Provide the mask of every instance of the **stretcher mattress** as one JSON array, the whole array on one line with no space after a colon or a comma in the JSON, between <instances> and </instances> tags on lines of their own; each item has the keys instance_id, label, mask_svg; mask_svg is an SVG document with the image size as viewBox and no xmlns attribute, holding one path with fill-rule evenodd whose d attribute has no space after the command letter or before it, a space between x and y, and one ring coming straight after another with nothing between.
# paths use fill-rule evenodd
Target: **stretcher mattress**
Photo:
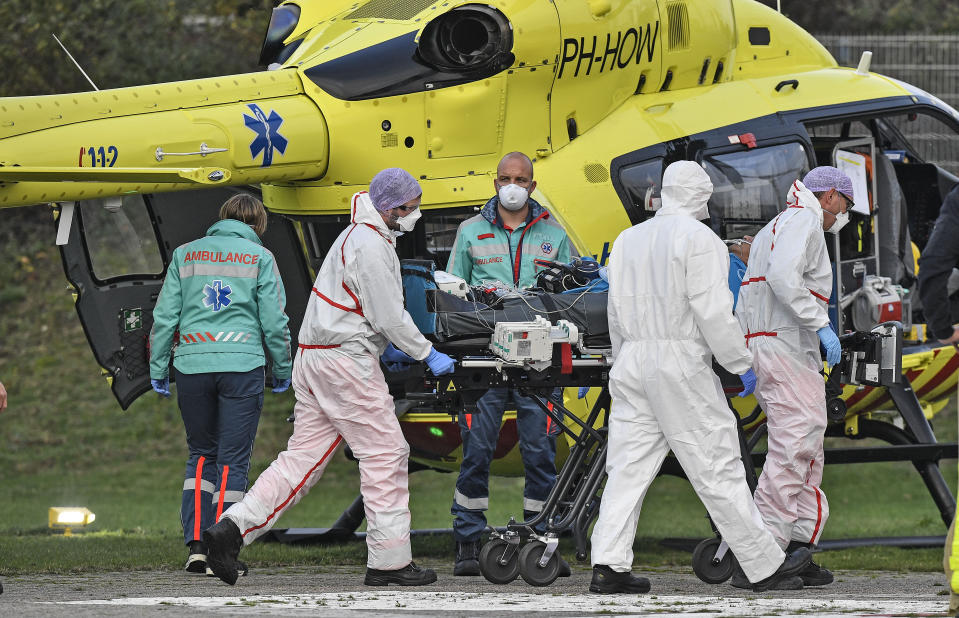
<instances>
[{"instance_id":1,"label":"stretcher mattress","mask_svg":"<svg viewBox=\"0 0 959 618\"><path fill-rule=\"evenodd\" d=\"M497 322L511 322L532 321L538 316L545 317L554 323L562 318L576 325L583 337L584 346L593 349L609 349L610 345L607 317L607 293L554 294L530 292L493 299L485 298L488 302L465 300L439 290L426 290L426 309L435 316L434 331L427 334L440 349L464 350L469 347L485 348Z\"/></svg>"}]
</instances>

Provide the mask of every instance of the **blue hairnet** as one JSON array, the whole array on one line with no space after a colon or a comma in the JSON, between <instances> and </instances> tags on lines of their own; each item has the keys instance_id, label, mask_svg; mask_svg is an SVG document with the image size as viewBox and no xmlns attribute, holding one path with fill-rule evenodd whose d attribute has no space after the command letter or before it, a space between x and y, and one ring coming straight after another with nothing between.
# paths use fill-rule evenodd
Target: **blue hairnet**
<instances>
[{"instance_id":1,"label":"blue hairnet","mask_svg":"<svg viewBox=\"0 0 959 618\"><path fill-rule=\"evenodd\" d=\"M387 211L400 206L422 195L422 189L416 180L406 171L400 168L387 168L376 174L370 184L369 194L374 207L379 211Z\"/></svg>"},{"instance_id":2,"label":"blue hairnet","mask_svg":"<svg viewBox=\"0 0 959 618\"><path fill-rule=\"evenodd\" d=\"M851 203L855 203L855 198L852 180L847 175L837 168L830 166L821 166L813 169L805 175L802 181L806 188L813 192L829 191L834 188L845 196Z\"/></svg>"}]
</instances>

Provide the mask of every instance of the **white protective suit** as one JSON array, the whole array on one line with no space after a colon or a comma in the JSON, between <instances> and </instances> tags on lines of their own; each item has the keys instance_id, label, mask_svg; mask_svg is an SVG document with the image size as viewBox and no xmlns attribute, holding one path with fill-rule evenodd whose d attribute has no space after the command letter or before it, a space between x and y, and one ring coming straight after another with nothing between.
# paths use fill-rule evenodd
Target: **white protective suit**
<instances>
[{"instance_id":1,"label":"white protective suit","mask_svg":"<svg viewBox=\"0 0 959 618\"><path fill-rule=\"evenodd\" d=\"M394 233L389 230L364 191L353 196L352 224L342 232L327 254L316 280L299 334L299 350L294 360L293 381L296 397L294 430L287 447L258 479L242 501L223 513L238 525L246 545L271 528L286 509L298 502L320 478L335 448L345 439L360 462L361 488L367 521L368 567L388 571L405 567L411 561L408 477L408 447L395 414L394 406L378 361L388 341L417 360L425 358L432 349L404 308L400 264L394 248Z\"/></svg>"},{"instance_id":2,"label":"white protective suit","mask_svg":"<svg viewBox=\"0 0 959 618\"><path fill-rule=\"evenodd\" d=\"M735 419L728 406L718 378L710 367L713 354L724 368L738 375L747 372L752 359L732 312L733 301L728 286L728 252L722 241L698 219L705 218L712 185L705 171L697 163L686 161L671 164L663 174L662 207L653 218L622 232L615 242L609 262L609 327L615 360L610 375L611 404L606 469L608 477L602 497L600 513L592 535L592 564L604 564L621 573L631 570L632 545L644 495L671 448L725 541L733 550L749 580L755 582L774 574L786 557L764 525L746 483Z\"/></svg>"},{"instance_id":3,"label":"white protective suit","mask_svg":"<svg viewBox=\"0 0 959 618\"><path fill-rule=\"evenodd\" d=\"M737 315L753 355L757 383L755 394L767 417L769 452L754 496L763 518L783 548L793 541L816 544L828 516L828 504L820 486L823 468L823 439L827 422L824 380L820 373L823 367L817 330L829 324L827 309L833 279L822 226L823 212L819 201L798 179L789 190L785 209L757 234L752 244L749 262L740 291Z\"/></svg>"}]
</instances>

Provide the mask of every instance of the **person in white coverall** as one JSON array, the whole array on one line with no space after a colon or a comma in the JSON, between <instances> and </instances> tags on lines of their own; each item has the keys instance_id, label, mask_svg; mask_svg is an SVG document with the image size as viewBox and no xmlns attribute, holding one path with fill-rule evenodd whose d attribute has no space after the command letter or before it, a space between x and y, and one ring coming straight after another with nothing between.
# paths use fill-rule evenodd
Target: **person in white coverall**
<instances>
[{"instance_id":1,"label":"person in white coverall","mask_svg":"<svg viewBox=\"0 0 959 618\"><path fill-rule=\"evenodd\" d=\"M421 188L415 179L402 169L390 168L375 175L369 189L352 196L351 223L339 236L327 254L315 282L298 337L299 347L293 365L293 384L296 396L294 431L284 452L260 476L244 498L223 513L222 519L204 533L210 567L220 579L232 585L236 580L238 551L271 528L287 508L297 503L319 479L339 443L346 441L359 461L361 491L367 520L368 567L365 578L366 585L420 585L435 582L435 572L413 564L409 536L408 445L403 436L379 361L389 343L392 354L407 361L424 360L435 375L453 372L453 359L433 349L404 308L400 264L394 248L397 232L410 232L420 215Z\"/></svg>"},{"instance_id":2,"label":"person in white coverall","mask_svg":"<svg viewBox=\"0 0 959 618\"><path fill-rule=\"evenodd\" d=\"M706 218L712 183L703 168L695 162L679 161L668 166L663 176L662 205L654 217L621 233L614 243L609 262L609 325L614 361L608 384L612 398L608 431L607 478L598 518L591 537L593 573L590 591L602 593L647 593L649 580L631 575L633 541L644 495L671 448L721 534L738 557L756 591L768 590L805 567L811 559L805 548L787 556L765 527L753 502L742 465L735 418L730 412L717 375L710 369L713 354L726 370L743 376L746 395L754 383L749 352L732 311L733 299L727 284L728 252L722 241L700 220Z\"/></svg>"},{"instance_id":3,"label":"person in white coverall","mask_svg":"<svg viewBox=\"0 0 959 618\"><path fill-rule=\"evenodd\" d=\"M841 345L829 322L827 307L833 286L833 275L823 231L837 233L847 219L854 198L852 181L836 167L823 166L812 169L802 180L794 182L786 196L785 208L755 236L737 307L737 315L753 356L757 379L756 396L767 417L768 453L754 498L764 520L782 548L788 551L800 547L811 547L818 542L829 513L828 502L820 487L823 469L823 441L827 420L820 343L825 347L829 367L840 361ZM800 574L804 585L824 585L833 581L832 573L813 563ZM734 577L732 585L742 585L742 577Z\"/></svg>"}]
</instances>

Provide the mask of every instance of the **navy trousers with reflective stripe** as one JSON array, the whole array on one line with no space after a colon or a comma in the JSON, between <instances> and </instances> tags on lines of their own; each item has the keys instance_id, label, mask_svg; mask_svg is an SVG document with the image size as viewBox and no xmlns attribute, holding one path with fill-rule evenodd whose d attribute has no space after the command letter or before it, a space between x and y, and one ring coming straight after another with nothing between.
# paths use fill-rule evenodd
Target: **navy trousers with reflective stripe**
<instances>
[{"instance_id":1,"label":"navy trousers with reflective stripe","mask_svg":"<svg viewBox=\"0 0 959 618\"><path fill-rule=\"evenodd\" d=\"M223 372L186 374L176 371L176 388L178 402L185 428L189 454L186 466L182 498L181 514L185 543L201 539L203 531L215 523L218 511L224 511L243 496L247 488L249 464L264 398L264 368L260 367L247 372ZM199 483L200 491L198 496L195 489Z\"/></svg>"},{"instance_id":2,"label":"navy trousers with reflective stripe","mask_svg":"<svg viewBox=\"0 0 959 618\"><path fill-rule=\"evenodd\" d=\"M524 516L527 521L542 509L541 503L545 500L555 481L556 476L555 461L557 425L550 420L550 431L547 435L547 415L531 398L523 396L514 389L496 388L489 391L478 400L478 412L472 415L471 424L467 423L464 413L460 414L459 422L463 444L463 460L457 481L451 513L454 517L454 539L458 542L478 540L488 524L485 516L489 494L489 471L499 436L504 412L513 403L516 409L519 446L526 476L524 492ZM545 528L545 523L537 528Z\"/></svg>"}]
</instances>

